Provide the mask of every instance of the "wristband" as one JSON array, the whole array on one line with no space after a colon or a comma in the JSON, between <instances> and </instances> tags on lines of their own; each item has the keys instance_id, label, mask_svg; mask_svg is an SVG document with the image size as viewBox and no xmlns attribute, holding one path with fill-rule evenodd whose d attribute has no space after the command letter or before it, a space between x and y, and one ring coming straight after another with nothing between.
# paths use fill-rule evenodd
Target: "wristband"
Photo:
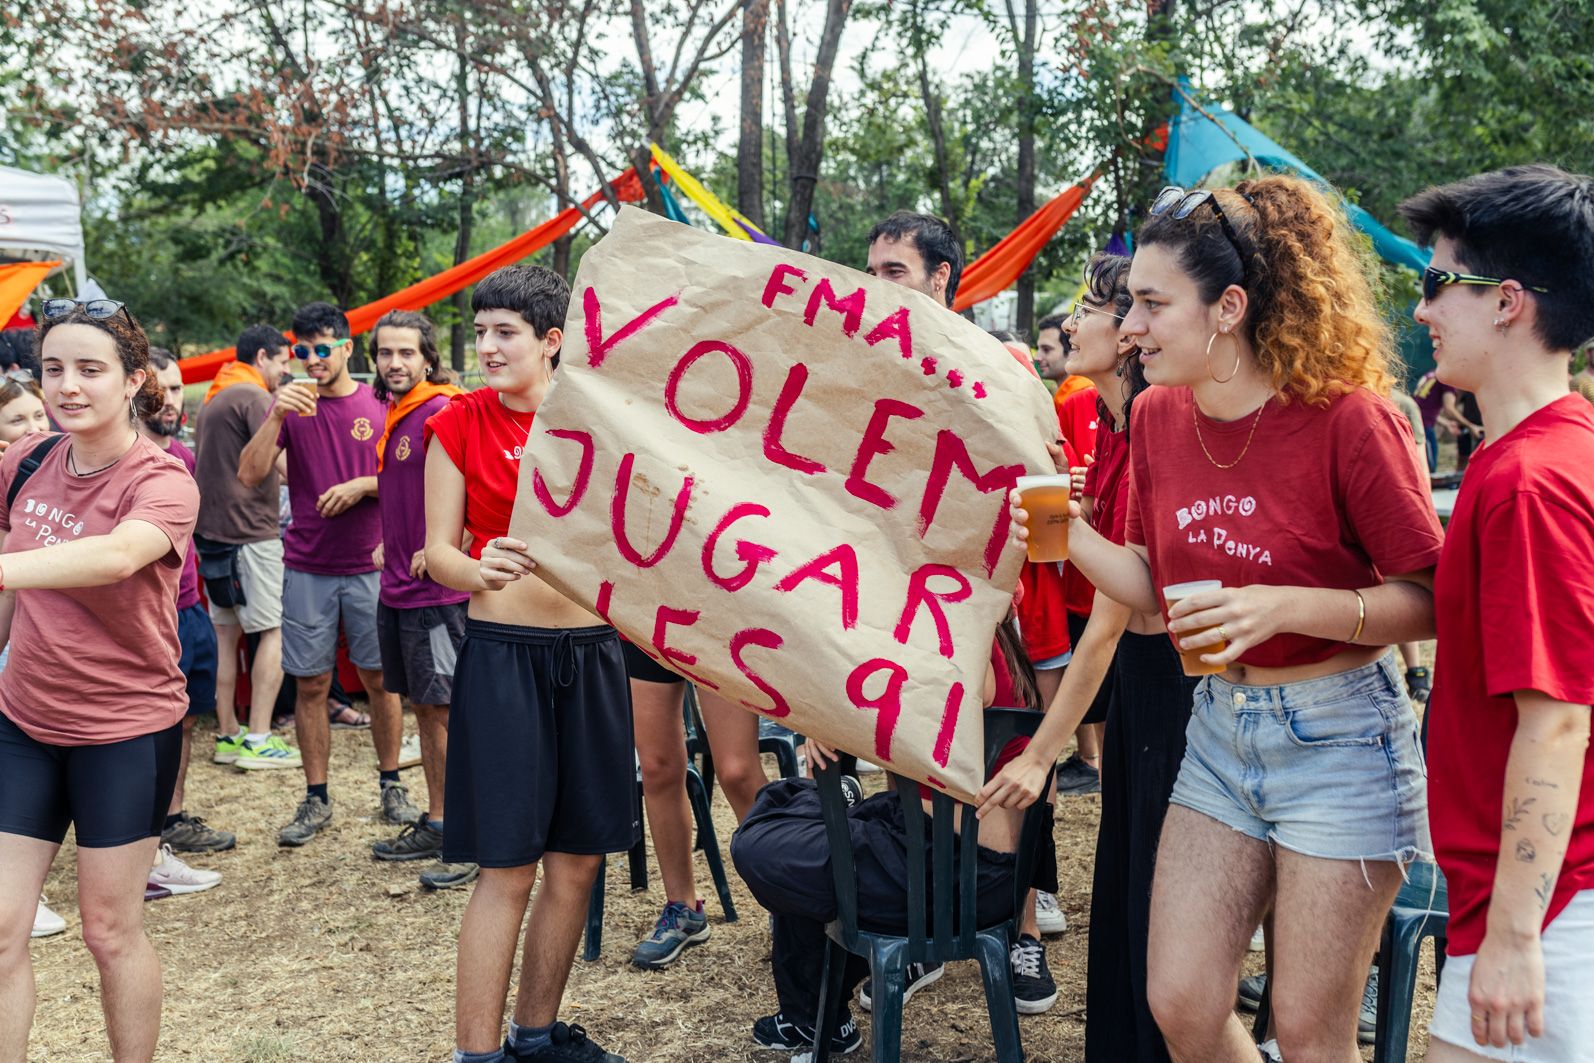
<instances>
[{"instance_id":1,"label":"wristband","mask_svg":"<svg viewBox=\"0 0 1594 1063\"><path fill-rule=\"evenodd\" d=\"M1365 624L1366 615L1364 598L1359 590L1353 590L1358 604L1358 619L1355 630L1347 641L1353 645L1361 635Z\"/></svg>"}]
</instances>

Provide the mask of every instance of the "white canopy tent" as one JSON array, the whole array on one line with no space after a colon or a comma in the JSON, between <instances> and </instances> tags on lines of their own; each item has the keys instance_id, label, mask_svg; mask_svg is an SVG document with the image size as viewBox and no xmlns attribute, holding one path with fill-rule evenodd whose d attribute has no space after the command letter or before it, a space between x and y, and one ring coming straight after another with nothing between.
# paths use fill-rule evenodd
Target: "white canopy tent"
<instances>
[{"instance_id":1,"label":"white canopy tent","mask_svg":"<svg viewBox=\"0 0 1594 1063\"><path fill-rule=\"evenodd\" d=\"M81 205L76 186L65 179L0 165L0 254L16 257L38 257L18 253L39 252L71 261L77 294L88 290L83 234L80 217Z\"/></svg>"}]
</instances>

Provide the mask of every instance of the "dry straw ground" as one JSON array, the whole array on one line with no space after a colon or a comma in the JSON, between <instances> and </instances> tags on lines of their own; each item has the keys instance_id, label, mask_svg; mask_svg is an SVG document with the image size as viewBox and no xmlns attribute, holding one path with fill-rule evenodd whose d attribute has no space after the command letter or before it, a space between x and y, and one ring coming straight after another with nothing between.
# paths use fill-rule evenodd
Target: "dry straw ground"
<instances>
[{"instance_id":1,"label":"dry straw ground","mask_svg":"<svg viewBox=\"0 0 1594 1063\"><path fill-rule=\"evenodd\" d=\"M166 997L159 1060L252 1063L429 1063L446 1060L451 1050L454 940L466 893L424 893L416 884L417 864L380 864L370 858L369 845L392 831L377 820L374 758L366 732L335 732L331 779L337 817L332 827L304 850L278 850L274 837L303 790L299 771L241 774L197 756L189 779L189 809L240 835L236 851L191 861L224 872L222 886L205 893L147 904L148 929L163 962ZM785 1055L756 1049L749 1036L752 1019L773 1009L766 919L731 871L740 921L727 925L709 900L713 937L665 972L645 973L629 966L630 948L650 929L663 901L655 868L648 892L630 893L622 859L611 863L604 949L597 963L576 962L563 1015L632 1061L743 1061L784 1063ZM33 943L39 1002L29 1061L71 1063L107 1058L93 965L83 945L75 910L74 850L69 841L52 870L46 894L71 925L66 935ZM1049 1014L1021 1019L1025 1051L1035 1063L1072 1063L1082 1058L1085 950L1098 798L1066 798L1056 822L1067 932L1047 945L1062 996ZM993 1059L978 972L962 963L908 1006L904 1038L904 1060L972 1063ZM1422 1030L1433 986L1430 964L1420 984L1415 1029ZM716 794L715 813L721 840L729 839L733 824L723 795ZM425 804L419 769L405 773L418 804ZM1417 1033L1409 1059L1421 1059L1426 1035ZM211 732L199 732L195 750L208 750ZM708 873L699 853L699 880L710 893Z\"/></svg>"}]
</instances>

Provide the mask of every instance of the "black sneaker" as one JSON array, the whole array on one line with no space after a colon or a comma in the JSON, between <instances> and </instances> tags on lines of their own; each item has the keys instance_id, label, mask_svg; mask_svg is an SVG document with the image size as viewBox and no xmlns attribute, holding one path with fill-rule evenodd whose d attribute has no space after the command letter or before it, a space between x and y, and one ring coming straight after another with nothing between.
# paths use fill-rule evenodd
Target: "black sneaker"
<instances>
[{"instance_id":1,"label":"black sneaker","mask_svg":"<svg viewBox=\"0 0 1594 1063\"><path fill-rule=\"evenodd\" d=\"M785 1051L800 1052L811 1048L815 1037L815 1027L789 1022L781 1012L756 1019L753 1028L753 1040L764 1048ZM843 1008L839 1030L832 1038L830 1050L833 1054L845 1055L855 1051L862 1043L861 1034L849 1010Z\"/></svg>"},{"instance_id":2,"label":"black sneaker","mask_svg":"<svg viewBox=\"0 0 1594 1063\"><path fill-rule=\"evenodd\" d=\"M1047 964L1044 945L1037 939L1023 934L1009 952L1013 989L1017 1011L1022 1015L1040 1014L1049 1010L1056 1002L1058 991Z\"/></svg>"},{"instance_id":3,"label":"black sneaker","mask_svg":"<svg viewBox=\"0 0 1594 1063\"><path fill-rule=\"evenodd\" d=\"M530 1053L522 1055L511 1054L509 1058L526 1063L626 1063L623 1057L606 1051L589 1037L581 1025L556 1022L551 1030L549 1043Z\"/></svg>"},{"instance_id":4,"label":"black sneaker","mask_svg":"<svg viewBox=\"0 0 1594 1063\"><path fill-rule=\"evenodd\" d=\"M161 843L169 846L176 852L197 853L218 852L233 849L236 843L235 835L229 832L219 831L208 826L201 817L191 816L185 812L180 812L176 823L161 832Z\"/></svg>"},{"instance_id":5,"label":"black sneaker","mask_svg":"<svg viewBox=\"0 0 1594 1063\"><path fill-rule=\"evenodd\" d=\"M1090 766L1076 753L1068 758L1056 771L1056 789L1059 794L1075 795L1097 793L1101 792L1099 770Z\"/></svg>"},{"instance_id":6,"label":"black sneaker","mask_svg":"<svg viewBox=\"0 0 1594 1063\"><path fill-rule=\"evenodd\" d=\"M907 969L907 983L904 991L903 1002L904 1008L914 994L922 988L939 980L944 974L945 968L943 963L932 966L921 964L908 964ZM872 1011L872 978L866 978L860 987L858 997L860 1005L864 1011Z\"/></svg>"},{"instance_id":7,"label":"black sneaker","mask_svg":"<svg viewBox=\"0 0 1594 1063\"><path fill-rule=\"evenodd\" d=\"M472 863L460 863L454 864L440 863L436 868L423 872L418 876L420 884L428 890L443 890L461 887L473 882L479 875L479 865Z\"/></svg>"},{"instance_id":8,"label":"black sneaker","mask_svg":"<svg viewBox=\"0 0 1594 1063\"><path fill-rule=\"evenodd\" d=\"M396 837L375 842L372 847L373 858L385 861L406 861L433 858L441 852L443 833L432 827L424 814L418 823L405 826Z\"/></svg>"},{"instance_id":9,"label":"black sneaker","mask_svg":"<svg viewBox=\"0 0 1594 1063\"><path fill-rule=\"evenodd\" d=\"M1425 667L1413 667L1406 670L1405 679L1410 699L1418 705L1425 705L1429 699L1431 692L1431 678L1429 670Z\"/></svg>"},{"instance_id":10,"label":"black sneaker","mask_svg":"<svg viewBox=\"0 0 1594 1063\"><path fill-rule=\"evenodd\" d=\"M843 775L840 780L841 788L847 807L857 806L863 799L863 791L860 781L853 776Z\"/></svg>"},{"instance_id":11,"label":"black sneaker","mask_svg":"<svg viewBox=\"0 0 1594 1063\"><path fill-rule=\"evenodd\" d=\"M1266 987L1267 979L1266 973L1241 978L1238 985L1237 1004L1240 1009L1250 1012L1255 1012L1259 1009L1261 999Z\"/></svg>"}]
</instances>

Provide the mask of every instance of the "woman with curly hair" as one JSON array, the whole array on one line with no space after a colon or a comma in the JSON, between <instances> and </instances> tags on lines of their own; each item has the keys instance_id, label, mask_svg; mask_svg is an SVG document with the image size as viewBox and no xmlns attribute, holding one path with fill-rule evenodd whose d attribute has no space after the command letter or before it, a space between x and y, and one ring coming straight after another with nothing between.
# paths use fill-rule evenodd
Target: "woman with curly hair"
<instances>
[{"instance_id":1,"label":"woman with curly hair","mask_svg":"<svg viewBox=\"0 0 1594 1063\"><path fill-rule=\"evenodd\" d=\"M1256 1048L1233 1013L1234 987L1252 930L1274 900L1272 1001L1279 1048L1293 1062L1352 1059L1366 969L1407 861L1430 858L1422 752L1391 646L1434 635L1432 574L1443 541L1409 426L1386 398L1393 379L1391 338L1377 308L1370 266L1337 206L1316 185L1273 175L1220 190L1164 189L1141 230L1128 282L1134 303L1123 325L1153 386L1135 402L1125 546L1075 522L1070 556L1101 592L1139 612L1161 611L1188 673L1200 674L1183 759L1159 845L1151 906L1148 975L1149 1004L1174 1059L1212 1063L1256 1059ZM1215 582L1172 596L1164 589L1197 581Z\"/></svg>"},{"instance_id":2,"label":"woman with curly hair","mask_svg":"<svg viewBox=\"0 0 1594 1063\"><path fill-rule=\"evenodd\" d=\"M39 332L45 399L63 435L30 434L7 447L0 470L0 641L10 641L10 661L0 676L0 1059L23 1059L36 1003L28 943L38 893L69 826L76 830L78 894L84 940L100 971L100 992L113 1058L130 1063L152 1059L158 1037L162 993L159 961L143 930L143 892L177 777L188 699L180 666L175 597L198 506L198 490L184 465L143 436L135 425L163 407L144 332L119 302L47 299Z\"/></svg>"}]
</instances>

